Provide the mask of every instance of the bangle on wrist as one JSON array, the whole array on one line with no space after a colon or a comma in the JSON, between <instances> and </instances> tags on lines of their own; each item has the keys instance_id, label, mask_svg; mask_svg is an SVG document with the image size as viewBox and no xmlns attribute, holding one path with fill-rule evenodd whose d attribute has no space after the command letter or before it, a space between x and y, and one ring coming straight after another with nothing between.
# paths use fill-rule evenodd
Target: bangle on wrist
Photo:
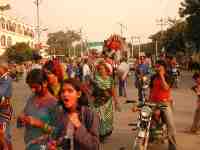
<instances>
[{"instance_id":1,"label":"bangle on wrist","mask_svg":"<svg viewBox=\"0 0 200 150\"><path fill-rule=\"evenodd\" d=\"M50 127L46 122L43 127L43 131L47 133L48 131L49 133L49 129Z\"/></svg>"}]
</instances>

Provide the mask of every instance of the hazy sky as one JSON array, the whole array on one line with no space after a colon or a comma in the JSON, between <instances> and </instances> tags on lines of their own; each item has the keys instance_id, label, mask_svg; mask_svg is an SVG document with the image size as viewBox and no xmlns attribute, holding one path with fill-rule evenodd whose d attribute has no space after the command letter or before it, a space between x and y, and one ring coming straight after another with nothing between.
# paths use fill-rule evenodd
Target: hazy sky
<instances>
[{"instance_id":1,"label":"hazy sky","mask_svg":"<svg viewBox=\"0 0 200 150\"><path fill-rule=\"evenodd\" d=\"M141 36L144 41L149 35L156 32L159 28L156 24L156 20L162 16L169 17L178 17L178 11L179 5L181 0L42 0L41 7L41 16L40 20L43 27L48 27L50 32L56 31L61 29L65 30L68 28L78 30L79 28L83 28L83 32L88 38L90 40L96 41L103 40L108 37L112 33L120 33L120 27L118 23L121 22L127 26L127 30L124 32L127 37L134 36ZM12 8L12 13L17 15L28 23L35 24L36 22L36 8L32 0L10 0Z\"/></svg>"}]
</instances>

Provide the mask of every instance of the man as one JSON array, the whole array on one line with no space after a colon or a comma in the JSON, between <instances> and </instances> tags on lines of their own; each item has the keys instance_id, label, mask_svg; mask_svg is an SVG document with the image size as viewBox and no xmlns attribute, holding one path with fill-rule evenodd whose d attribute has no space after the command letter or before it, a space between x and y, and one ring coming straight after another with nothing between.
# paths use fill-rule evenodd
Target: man
<instances>
[{"instance_id":1,"label":"man","mask_svg":"<svg viewBox=\"0 0 200 150\"><path fill-rule=\"evenodd\" d=\"M88 64L88 60L86 59L85 58L82 70L83 72L83 81L84 81L88 80L91 76L91 72L90 68Z\"/></svg>"},{"instance_id":2,"label":"man","mask_svg":"<svg viewBox=\"0 0 200 150\"><path fill-rule=\"evenodd\" d=\"M119 96L127 97L126 86L127 78L129 71L130 67L129 69L129 64L127 63L126 58L122 58L120 65L118 66L118 70L119 86Z\"/></svg>"},{"instance_id":3,"label":"man","mask_svg":"<svg viewBox=\"0 0 200 150\"><path fill-rule=\"evenodd\" d=\"M175 125L173 118L172 102L171 95L171 88L172 84L170 78L167 73L166 68L167 67L165 62L161 60L157 62L155 66L156 74L153 76L152 76L150 84L150 97L149 101L156 103L161 103L166 105L167 106L166 109L163 110L163 118L166 124L167 124L169 139L169 150L176 150L176 141L175 136L176 132Z\"/></svg>"},{"instance_id":4,"label":"man","mask_svg":"<svg viewBox=\"0 0 200 150\"><path fill-rule=\"evenodd\" d=\"M138 90L138 99L141 103L143 100L142 92L143 88L142 90L141 80L143 76L147 76L149 73L149 67L147 63L146 65L145 58L146 57L142 56L139 58L139 63L137 67L136 66L135 77L135 85Z\"/></svg>"},{"instance_id":5,"label":"man","mask_svg":"<svg viewBox=\"0 0 200 150\"><path fill-rule=\"evenodd\" d=\"M10 99L11 101L12 91L12 80L10 76L8 74L8 65L5 61L1 60L0 65L0 129L2 133L3 133L5 138L6 144L9 150L12 150L11 136L10 129L10 122L12 114L12 109Z\"/></svg>"},{"instance_id":6,"label":"man","mask_svg":"<svg viewBox=\"0 0 200 150\"><path fill-rule=\"evenodd\" d=\"M42 64L41 66L40 62L42 58L39 54L34 54L33 57L35 61L34 63L33 61L32 70L35 69L41 69L42 68Z\"/></svg>"}]
</instances>

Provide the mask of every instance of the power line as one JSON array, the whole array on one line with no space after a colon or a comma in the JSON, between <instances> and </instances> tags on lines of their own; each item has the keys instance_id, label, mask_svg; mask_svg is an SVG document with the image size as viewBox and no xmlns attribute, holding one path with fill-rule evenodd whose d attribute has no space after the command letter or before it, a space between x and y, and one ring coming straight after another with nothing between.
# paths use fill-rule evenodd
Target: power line
<instances>
[{"instance_id":1,"label":"power line","mask_svg":"<svg viewBox=\"0 0 200 150\"><path fill-rule=\"evenodd\" d=\"M158 26L160 26L161 30L162 33L163 31L166 25L167 27L168 23L168 22L166 18L161 17L160 19L156 20Z\"/></svg>"}]
</instances>

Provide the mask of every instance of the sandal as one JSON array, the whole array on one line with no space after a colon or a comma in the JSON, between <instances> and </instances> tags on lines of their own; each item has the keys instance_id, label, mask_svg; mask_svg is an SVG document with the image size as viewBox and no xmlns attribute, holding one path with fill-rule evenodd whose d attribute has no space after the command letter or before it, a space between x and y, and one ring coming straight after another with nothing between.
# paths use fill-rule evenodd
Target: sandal
<instances>
[{"instance_id":1,"label":"sandal","mask_svg":"<svg viewBox=\"0 0 200 150\"><path fill-rule=\"evenodd\" d=\"M184 132L184 133L196 135L200 135L200 131L194 129L188 128L190 129L186 129Z\"/></svg>"}]
</instances>

